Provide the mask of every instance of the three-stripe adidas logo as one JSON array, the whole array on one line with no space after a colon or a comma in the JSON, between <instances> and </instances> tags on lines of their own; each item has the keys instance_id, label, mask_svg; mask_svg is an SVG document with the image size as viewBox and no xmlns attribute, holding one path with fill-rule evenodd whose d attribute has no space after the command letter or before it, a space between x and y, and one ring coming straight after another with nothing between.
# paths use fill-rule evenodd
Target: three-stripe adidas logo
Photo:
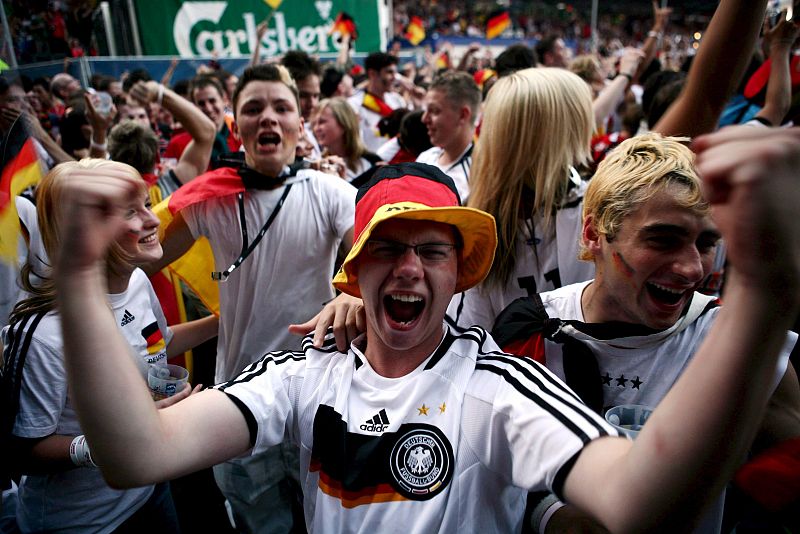
<instances>
[{"instance_id":1,"label":"three-stripe adidas logo","mask_svg":"<svg viewBox=\"0 0 800 534\"><path fill-rule=\"evenodd\" d=\"M369 419L363 424L360 427L361 430L372 432L383 432L389 425L389 421L385 409L381 409L379 413Z\"/></svg>"},{"instance_id":2,"label":"three-stripe adidas logo","mask_svg":"<svg viewBox=\"0 0 800 534\"><path fill-rule=\"evenodd\" d=\"M124 327L125 326L134 320L135 320L135 317L126 309L125 309L122 320L120 325Z\"/></svg>"}]
</instances>

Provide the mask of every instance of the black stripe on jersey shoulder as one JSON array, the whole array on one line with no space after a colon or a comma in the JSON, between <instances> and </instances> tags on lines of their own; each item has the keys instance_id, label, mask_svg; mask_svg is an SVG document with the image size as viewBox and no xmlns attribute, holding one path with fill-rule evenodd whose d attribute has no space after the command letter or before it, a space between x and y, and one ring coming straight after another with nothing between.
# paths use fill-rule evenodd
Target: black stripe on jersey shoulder
<instances>
[{"instance_id":1,"label":"black stripe on jersey shoulder","mask_svg":"<svg viewBox=\"0 0 800 534\"><path fill-rule=\"evenodd\" d=\"M466 339L478 343L482 345L486 340L488 336L486 330L479 326L475 325L468 327L463 327L456 324L452 318L445 316L445 319L447 323L456 334L455 339Z\"/></svg>"},{"instance_id":2,"label":"black stripe on jersey shoulder","mask_svg":"<svg viewBox=\"0 0 800 534\"><path fill-rule=\"evenodd\" d=\"M458 326L446 315L445 320L450 327L445 333L442 341L425 367L425 370L432 370L450 349L455 341L466 340L481 345L486 341L487 333L481 327L475 326L466 329Z\"/></svg>"},{"instance_id":3,"label":"black stripe on jersey shoulder","mask_svg":"<svg viewBox=\"0 0 800 534\"><path fill-rule=\"evenodd\" d=\"M444 320L447 325L453 330L459 333L465 332L468 328L461 327L458 323L463 307L465 293L461 292L459 298L459 304L456 311L456 316L452 318L449 314L445 314Z\"/></svg>"},{"instance_id":4,"label":"black stripe on jersey shoulder","mask_svg":"<svg viewBox=\"0 0 800 534\"><path fill-rule=\"evenodd\" d=\"M485 370L501 377L522 395L530 400L557 420L575 435L584 443L589 442L591 438L572 421L556 408L548 403L540 396L533 393L518 380L506 369L484 364L478 364L475 370ZM601 429L601 435L605 432Z\"/></svg>"},{"instance_id":5,"label":"black stripe on jersey shoulder","mask_svg":"<svg viewBox=\"0 0 800 534\"><path fill-rule=\"evenodd\" d=\"M500 352L490 352L478 357L478 364L492 365L496 367L510 367L519 372L538 387L545 390L551 388L559 390L575 399L578 402L583 403L577 395L563 382L550 373L542 372L544 366L531 358L514 355Z\"/></svg>"},{"instance_id":6,"label":"black stripe on jersey shoulder","mask_svg":"<svg viewBox=\"0 0 800 534\"><path fill-rule=\"evenodd\" d=\"M305 351L312 349L320 352L329 353L338 352L335 337L333 333L333 328L329 327L327 330L321 347L313 347L313 333L306 335L302 340L302 350Z\"/></svg>"},{"instance_id":7,"label":"black stripe on jersey shoulder","mask_svg":"<svg viewBox=\"0 0 800 534\"><path fill-rule=\"evenodd\" d=\"M553 405L549 404L542 395L533 391L528 384L525 384L512 374L511 369L516 371L544 392L556 390L566 394L566 398L559 398L558 402L568 405L571 398L576 417L583 419L598 431L599 436L609 435L604 427L596 420L592 411L580 400L578 396L563 383L548 373L541 372L541 364L530 359L499 353L483 356L479 356L476 369L491 372L501 377L521 394L531 400L567 427L585 443L590 441L590 437Z\"/></svg>"},{"instance_id":8,"label":"black stripe on jersey shoulder","mask_svg":"<svg viewBox=\"0 0 800 534\"><path fill-rule=\"evenodd\" d=\"M442 358L448 351L457 337L453 336L448 329L444 336L442 341L439 346L434 353L428 363L425 367L425 370L429 370L433 368Z\"/></svg>"},{"instance_id":9,"label":"black stripe on jersey shoulder","mask_svg":"<svg viewBox=\"0 0 800 534\"><path fill-rule=\"evenodd\" d=\"M215 385L213 388L223 391L233 385L250 381L263 374L268 370L269 364L279 366L291 361L302 361L306 359L305 354L301 352L285 351L269 352L258 361L248 366L236 377L226 382Z\"/></svg>"}]
</instances>

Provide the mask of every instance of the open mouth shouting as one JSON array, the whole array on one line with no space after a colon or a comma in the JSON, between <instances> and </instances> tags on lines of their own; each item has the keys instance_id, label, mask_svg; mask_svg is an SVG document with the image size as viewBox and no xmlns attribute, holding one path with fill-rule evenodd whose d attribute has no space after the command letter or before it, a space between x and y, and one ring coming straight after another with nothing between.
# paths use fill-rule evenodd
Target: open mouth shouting
<instances>
[{"instance_id":1,"label":"open mouth shouting","mask_svg":"<svg viewBox=\"0 0 800 534\"><path fill-rule=\"evenodd\" d=\"M678 310L682 310L687 301L690 299L694 290L694 286L690 287L671 287L653 282L645 282L645 286L648 294L657 307L665 311L673 312Z\"/></svg>"},{"instance_id":2,"label":"open mouth shouting","mask_svg":"<svg viewBox=\"0 0 800 534\"><path fill-rule=\"evenodd\" d=\"M393 328L401 330L406 330L412 328L424 310L425 306L425 299L419 295L399 293L397 294L388 294L383 297L383 303L389 325Z\"/></svg>"},{"instance_id":3,"label":"open mouth shouting","mask_svg":"<svg viewBox=\"0 0 800 534\"><path fill-rule=\"evenodd\" d=\"M262 152L272 152L276 150L278 145L281 143L281 138L279 134L272 132L260 133L257 139L258 150Z\"/></svg>"}]
</instances>

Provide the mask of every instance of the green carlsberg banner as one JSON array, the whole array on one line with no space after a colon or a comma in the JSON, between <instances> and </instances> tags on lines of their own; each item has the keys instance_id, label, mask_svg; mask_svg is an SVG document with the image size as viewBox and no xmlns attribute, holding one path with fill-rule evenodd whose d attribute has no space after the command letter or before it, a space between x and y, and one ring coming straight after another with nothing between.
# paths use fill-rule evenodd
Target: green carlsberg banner
<instances>
[{"instance_id":1,"label":"green carlsberg banner","mask_svg":"<svg viewBox=\"0 0 800 534\"><path fill-rule=\"evenodd\" d=\"M272 12L268 27L261 41L261 55L273 56L296 48L312 54L323 53L336 53L340 47L337 34L329 35L329 31L337 15L343 11L352 16L357 26L358 38L354 46L357 52L368 52L386 49L389 14L385 0L283 0L275 11L263 0L199 1L154 0L138 0L134 3L144 55L177 55L184 58L216 54L220 57L247 57L251 55L257 40L257 26Z\"/></svg>"}]
</instances>

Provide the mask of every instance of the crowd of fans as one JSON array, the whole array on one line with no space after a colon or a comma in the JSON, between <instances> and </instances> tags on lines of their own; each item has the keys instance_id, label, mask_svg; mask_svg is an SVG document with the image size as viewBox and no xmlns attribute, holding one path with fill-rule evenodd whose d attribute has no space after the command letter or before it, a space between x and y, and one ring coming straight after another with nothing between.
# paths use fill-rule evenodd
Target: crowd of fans
<instances>
[{"instance_id":1,"label":"crowd of fans","mask_svg":"<svg viewBox=\"0 0 800 534\"><path fill-rule=\"evenodd\" d=\"M65 57L80 57L86 55L98 55L94 35L93 14L97 6L96 0L42 0L28 1L12 0L4 3L18 62L22 64L61 59Z\"/></svg>"},{"instance_id":2,"label":"crowd of fans","mask_svg":"<svg viewBox=\"0 0 800 534\"><path fill-rule=\"evenodd\" d=\"M19 493L7 495L4 506L12 511L0 531L41 531L71 527L77 531L136 531L154 520L178 528L167 484L152 484L147 475L118 478L139 488L115 493L99 475L67 390L58 298L48 260L58 253L60 229L71 221L41 214L45 204L55 211L73 176L86 180L85 196L101 190L101 173L140 184L143 193L127 216L126 236L112 241L101 268L117 325L133 324L147 343L128 338L142 371L218 335L214 383L240 383L239 373L271 350L345 347L365 325L353 253L383 259L405 258L410 247L425 265L448 258L448 247L463 248L464 242L411 244L379 239L360 244L352 224L364 199L387 165L424 163L436 179L444 175L460 203L494 217L498 250L480 277L463 283L446 306L448 324L459 335L475 324L493 332L503 350L530 356L537 345L502 321L517 299L545 294L535 311L555 313L560 287L590 287L586 295L629 290L641 270L676 252L688 233L659 227L643 246L654 259L645 260L619 235L638 206L687 186L679 204L700 221L708 220L691 154L683 142L733 123L756 128L790 126L798 120L795 48L800 27L784 19L763 22L763 5L745 0L723 0L714 19L687 18L654 4L651 14L601 17L599 47L591 48L587 19L565 9L547 19L516 12L506 35L522 40L496 55L476 41L457 56L449 45L429 52L423 65L399 60L396 48L369 54L362 66L353 62L346 45L337 60L325 64L299 50L262 62L257 51L242 76L222 70L216 62L201 67L191 79L173 80L174 64L159 81L141 69L119 78L96 74L87 88L66 72L49 78L0 78L0 126L5 166L20 130L32 138L44 168L52 169L39 189L15 200L24 235L23 268L4 266L0 312L7 355L33 346L13 432L14 454L22 458ZM580 343L566 342L559 332L546 333L549 341L565 347L561 368L544 361L595 411L626 402L659 404L700 343L690 337L681 312L656 314L607 296L614 312L560 310L566 331L579 322L635 322L637 341L653 349L651 361L668 375L659 394L600 392L602 366L587 380L574 377L566 353L591 346L601 363L620 346L590 328ZM308 459L284 443L269 447L259 429L258 455L217 464L213 472L241 531L260 532L265 524L280 533L322 523L313 510L298 489L308 483L297 471ZM93 1L8 3L16 45L23 61L93 53L89 17ZM655 269L661 277L641 286L665 310L683 303L705 335L718 315L706 312L724 290L726 255L716 232L703 226L691 244L695 268L663 276L683 259ZM178 290L196 321L180 324L167 313L163 293L148 284L188 252L198 237L206 237L216 260L212 275L221 282L216 306L186 276ZM412 15L424 18L428 33L483 38L487 6L446 1L427 4L395 1L395 34L402 34ZM799 387L789 357L796 335L789 333L781 357L765 432L759 435L758 452L800 437ZM718 533L744 519L760 525L799 527L791 503L765 509L757 490L742 507L731 503L708 512L702 527ZM589 521L554 494L530 494L525 529ZM632 171L625 157L674 180L648 197L636 187L604 203L607 182ZM404 294L382 300L400 330L414 323L423 299ZM164 200L170 203L161 255L151 208ZM611 262L629 277L610 289L596 281L609 276ZM208 457L234 456L241 451L216 443ZM613 260L602 260L600 241L619 247ZM677 348L658 337L662 330L681 337ZM253 433L252 407L236 398ZM165 405L192 402L189 389ZM622 387L635 379L627 369L616 381ZM339 269L335 286L343 292L334 298L329 277ZM665 357L678 349L688 355L679 361ZM371 423L390 425L384 410ZM295 333L314 333L303 346ZM206 460L188 461L182 474ZM678 277L691 287L673 288ZM59 386L44 395L49 380ZM322 340L329 323L335 332Z\"/></svg>"}]
</instances>

